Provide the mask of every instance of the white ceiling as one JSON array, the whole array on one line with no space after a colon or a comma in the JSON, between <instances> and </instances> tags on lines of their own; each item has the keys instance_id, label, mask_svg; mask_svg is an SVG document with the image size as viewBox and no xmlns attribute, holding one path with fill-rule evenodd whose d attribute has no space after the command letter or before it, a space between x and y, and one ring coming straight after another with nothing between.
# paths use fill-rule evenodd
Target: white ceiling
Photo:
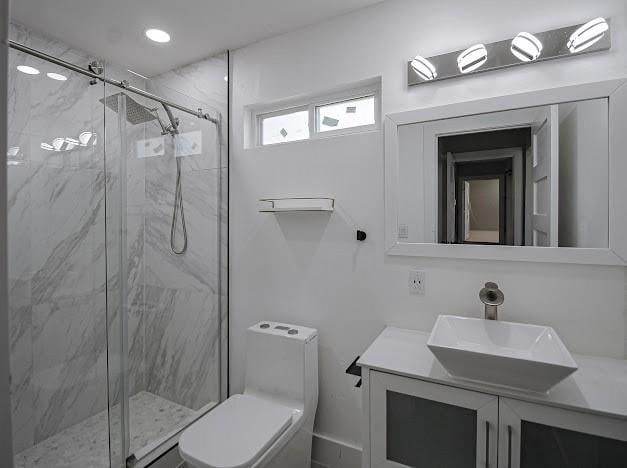
<instances>
[{"instance_id":1,"label":"white ceiling","mask_svg":"<svg viewBox=\"0 0 627 468\"><path fill-rule=\"evenodd\" d=\"M383 0L121 0L11 0L11 15L14 20L44 35L58 39L101 58L124 66L147 76L153 76L168 70L229 49L233 49L370 5ZM172 41L167 44L156 44L145 38L144 31L148 28L164 29L172 35Z\"/></svg>"}]
</instances>

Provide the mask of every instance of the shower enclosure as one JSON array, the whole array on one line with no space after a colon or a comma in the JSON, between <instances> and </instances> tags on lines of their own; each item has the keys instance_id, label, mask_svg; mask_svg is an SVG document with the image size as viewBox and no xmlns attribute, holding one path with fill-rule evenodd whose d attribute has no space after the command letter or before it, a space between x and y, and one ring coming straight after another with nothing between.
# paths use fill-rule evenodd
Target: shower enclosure
<instances>
[{"instance_id":1,"label":"shower enclosure","mask_svg":"<svg viewBox=\"0 0 627 468\"><path fill-rule=\"evenodd\" d=\"M227 138L228 54L214 57L148 79L110 64L102 65L89 55L15 25L11 29L12 49L10 55L8 183L9 237L9 306L11 341L11 386L15 463L16 467L107 467L142 466L174 444L181 430L226 397L227 364Z\"/></svg>"}]
</instances>

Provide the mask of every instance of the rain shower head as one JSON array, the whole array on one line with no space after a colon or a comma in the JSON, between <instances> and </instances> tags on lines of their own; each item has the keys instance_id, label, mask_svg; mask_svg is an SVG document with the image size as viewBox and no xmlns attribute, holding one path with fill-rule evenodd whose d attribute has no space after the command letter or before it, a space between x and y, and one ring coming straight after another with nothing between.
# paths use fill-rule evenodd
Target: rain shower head
<instances>
[{"instance_id":1,"label":"rain shower head","mask_svg":"<svg viewBox=\"0 0 627 468\"><path fill-rule=\"evenodd\" d=\"M126 96L126 118L129 123L133 125L141 124L156 120L162 129L162 135L170 134L174 137L178 133L179 119L174 116L167 104L162 103L164 109L171 123L168 127L159 116L156 108L152 109L137 102L125 93L121 92L116 94L108 96L99 101L115 112L119 114L119 96Z\"/></svg>"},{"instance_id":2,"label":"rain shower head","mask_svg":"<svg viewBox=\"0 0 627 468\"><path fill-rule=\"evenodd\" d=\"M158 120L154 110L152 110L137 102L125 93L121 92L116 94L108 96L99 101L118 114L119 98L121 95L126 97L126 119L130 124L135 125L145 123L154 120Z\"/></svg>"}]
</instances>

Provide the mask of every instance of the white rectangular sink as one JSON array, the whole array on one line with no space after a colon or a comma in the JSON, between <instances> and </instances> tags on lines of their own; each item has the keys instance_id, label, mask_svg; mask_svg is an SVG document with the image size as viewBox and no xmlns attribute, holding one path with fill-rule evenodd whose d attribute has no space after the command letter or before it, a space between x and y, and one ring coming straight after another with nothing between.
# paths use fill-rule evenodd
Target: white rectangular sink
<instances>
[{"instance_id":1,"label":"white rectangular sink","mask_svg":"<svg viewBox=\"0 0 627 468\"><path fill-rule=\"evenodd\" d=\"M551 327L444 315L438 317L427 343L429 348L443 366L452 376L497 385L539 392L545 392L577 370L577 365L555 331Z\"/></svg>"}]
</instances>

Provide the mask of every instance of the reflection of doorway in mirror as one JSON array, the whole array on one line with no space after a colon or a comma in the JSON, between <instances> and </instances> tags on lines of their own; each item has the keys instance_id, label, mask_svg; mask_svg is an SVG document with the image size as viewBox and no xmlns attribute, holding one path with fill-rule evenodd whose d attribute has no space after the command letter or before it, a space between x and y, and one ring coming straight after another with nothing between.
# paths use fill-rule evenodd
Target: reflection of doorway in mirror
<instances>
[{"instance_id":1,"label":"reflection of doorway in mirror","mask_svg":"<svg viewBox=\"0 0 627 468\"><path fill-rule=\"evenodd\" d=\"M440 168L443 172L445 160L447 177L440 177L440 203L439 218L440 234L446 232L447 243L464 244L483 244L524 245L525 164L524 160L530 141L530 129L516 129L515 131L505 130L505 134L495 138L493 133L485 135L479 134L465 135L459 140L456 136L442 138L441 147L459 150L442 155ZM503 146L505 142L513 146L500 149L490 148L497 140ZM482 145L487 148L474 151ZM439 242L444 242L441 234Z\"/></svg>"},{"instance_id":2,"label":"reflection of doorway in mirror","mask_svg":"<svg viewBox=\"0 0 627 468\"><path fill-rule=\"evenodd\" d=\"M472 179L463 181L463 192L464 206L463 221L464 243L471 243L500 244L501 223L500 216L501 205L500 200L500 178L488 178L486 179Z\"/></svg>"},{"instance_id":3,"label":"reflection of doorway in mirror","mask_svg":"<svg viewBox=\"0 0 627 468\"><path fill-rule=\"evenodd\" d=\"M454 243L477 244L505 244L512 245L516 237L514 232L515 200L513 177L513 158L516 153L515 149L502 153L503 158L495 159L487 158L496 154L487 154L480 152L471 159L467 153L455 163L455 184L456 200L454 204L456 224L454 230L456 234L454 239ZM523 222L517 222L517 226L520 230ZM522 193L518 198L522 199Z\"/></svg>"},{"instance_id":4,"label":"reflection of doorway in mirror","mask_svg":"<svg viewBox=\"0 0 627 468\"><path fill-rule=\"evenodd\" d=\"M439 216L440 233L446 232L446 240L440 235L440 242L463 244L496 244L516 246L558 246L559 190L558 178L559 168L559 118L558 105L537 108L528 124L519 127L442 136L438 138L440 182L439 198L441 196ZM464 182L473 179L498 179L499 197L491 199L485 197L473 203L472 197L466 200ZM476 212L483 213L491 206L498 206L492 217L493 222L490 228L480 226L473 229L471 217L469 226L465 218ZM488 187L489 183L477 183L477 187ZM472 182L467 189L473 193ZM492 190L496 187L497 182L493 181ZM442 173L446 164L446 176ZM466 212L466 201L470 205Z\"/></svg>"}]
</instances>

